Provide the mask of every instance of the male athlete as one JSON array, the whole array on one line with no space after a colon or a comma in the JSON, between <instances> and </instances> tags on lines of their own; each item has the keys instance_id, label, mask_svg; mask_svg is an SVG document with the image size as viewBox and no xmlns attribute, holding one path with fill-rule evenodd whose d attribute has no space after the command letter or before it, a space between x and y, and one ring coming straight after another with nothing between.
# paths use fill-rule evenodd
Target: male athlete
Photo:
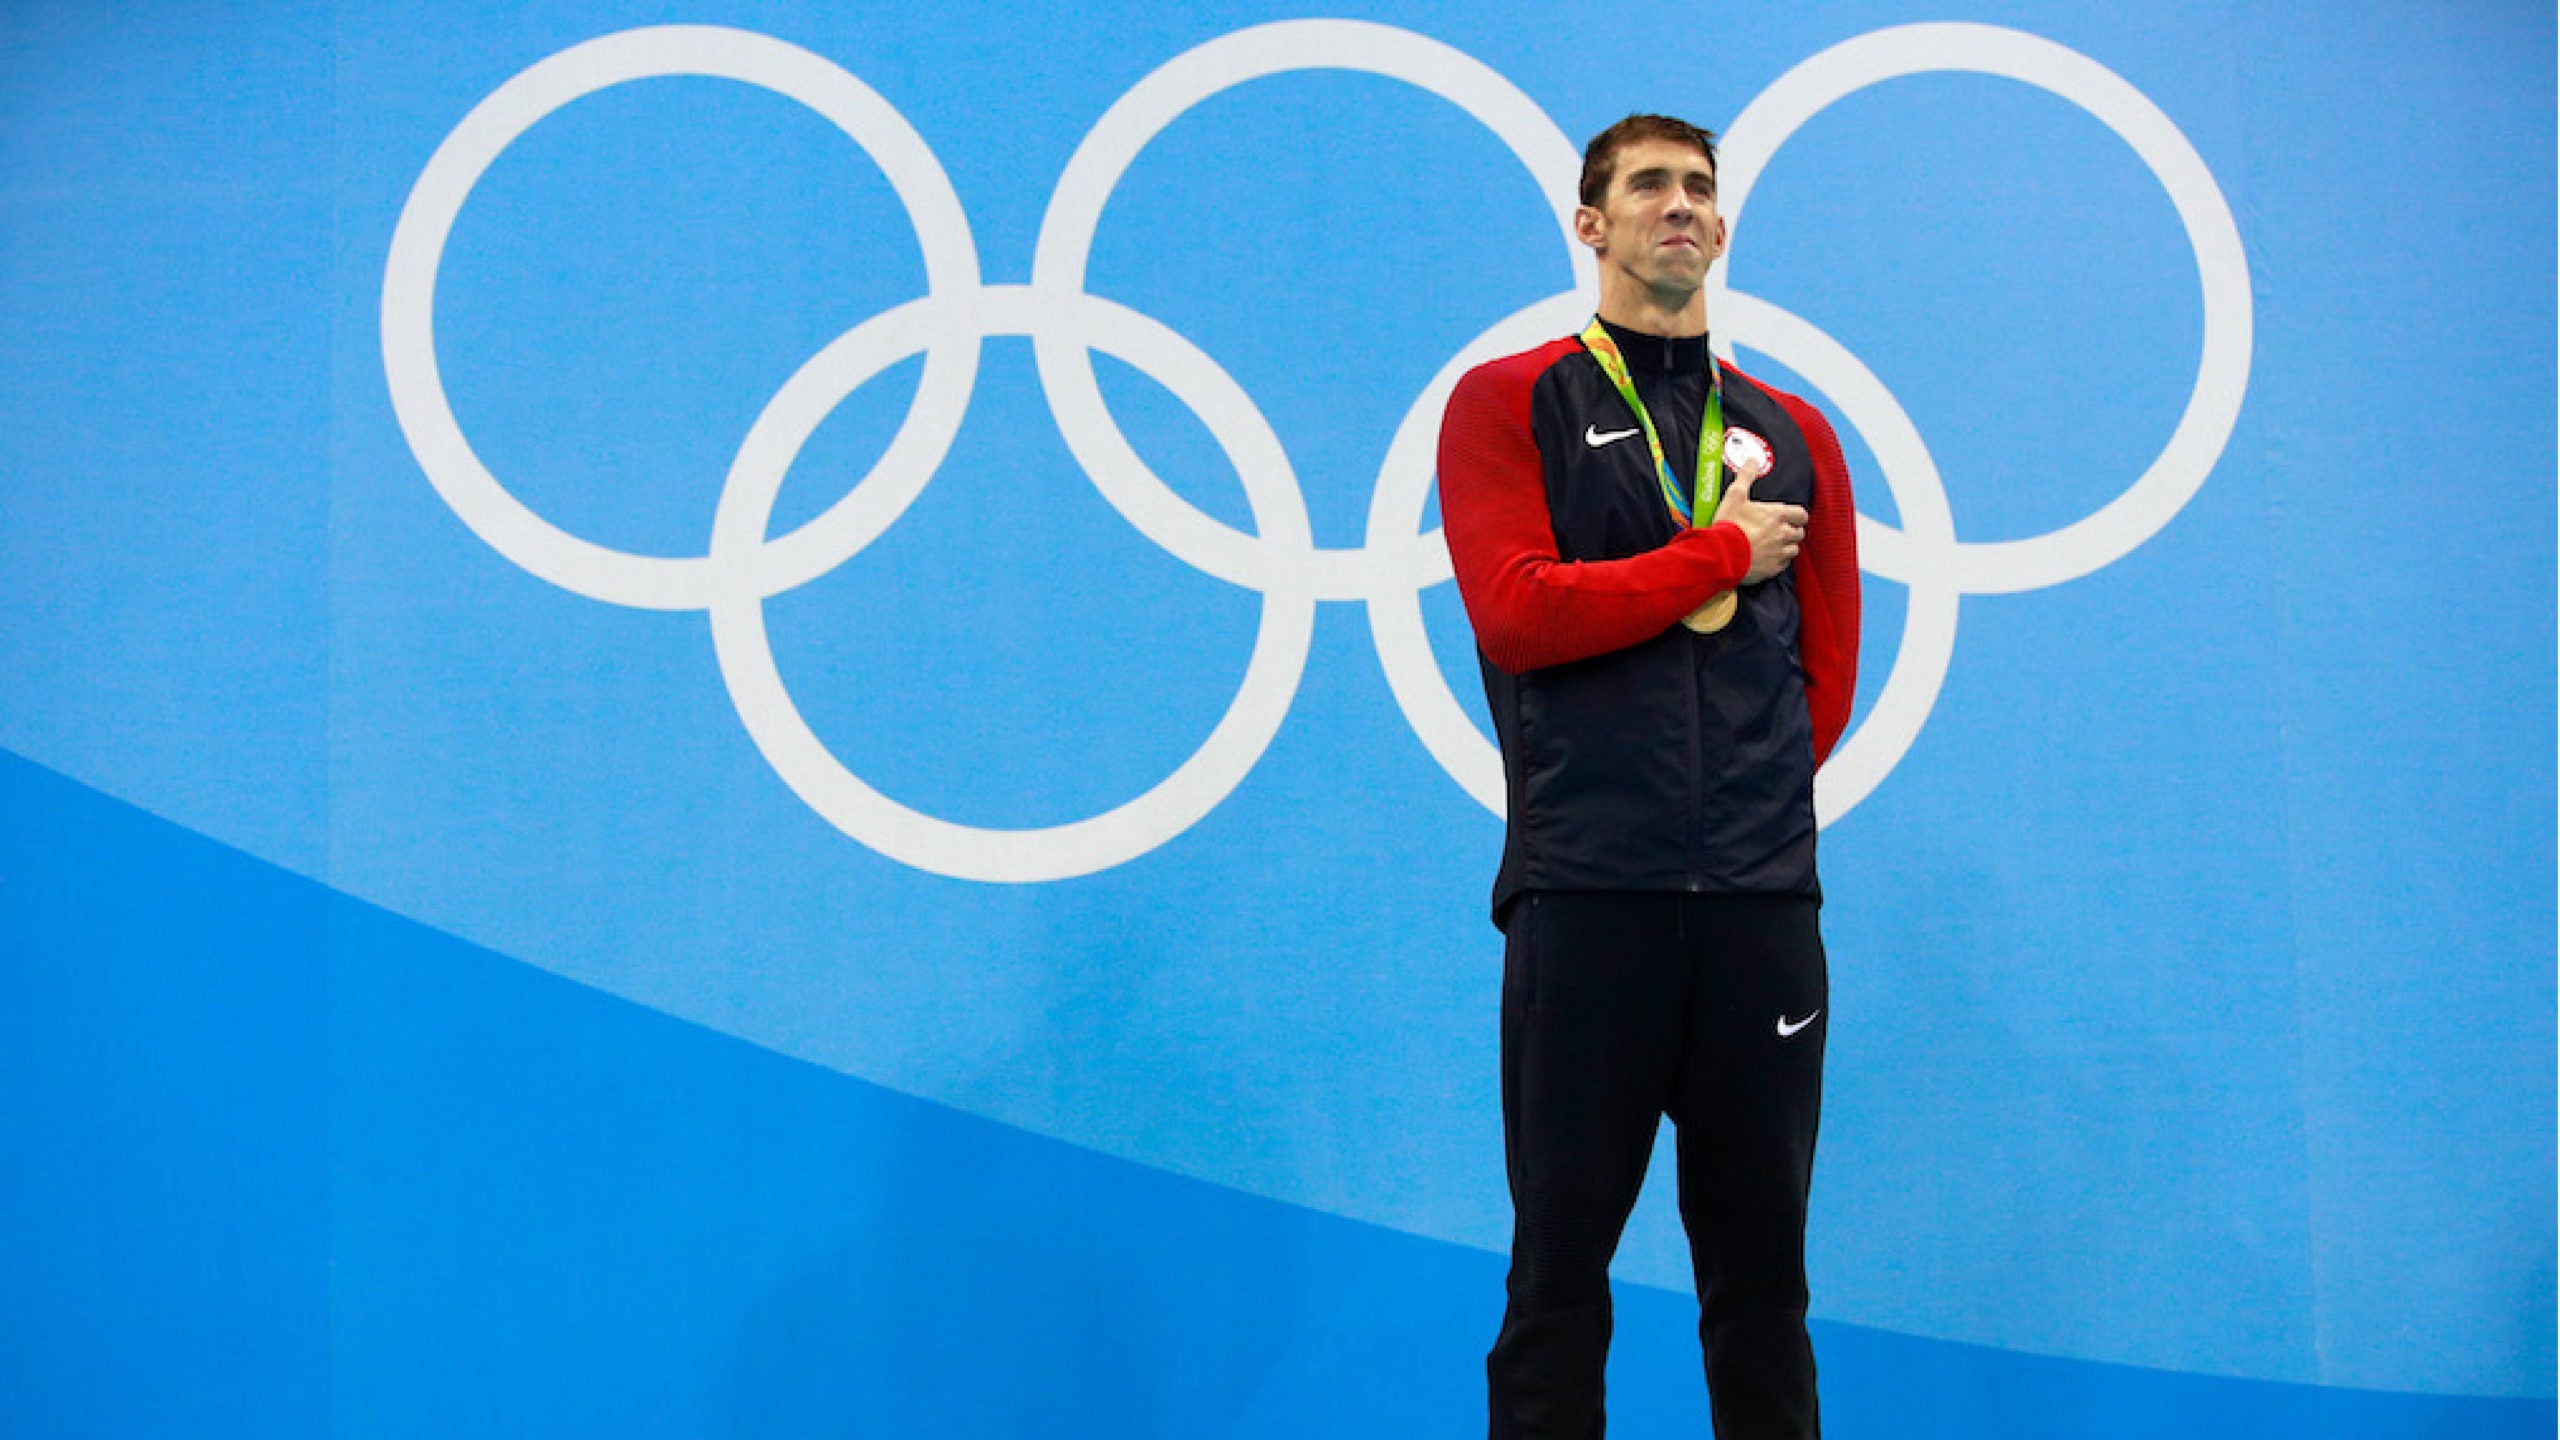
<instances>
[{"instance_id":1,"label":"male athlete","mask_svg":"<svg viewBox=\"0 0 2560 1440\"><path fill-rule=\"evenodd\" d=\"M1492 910L1507 939L1502 1009L1502 1100L1515 1226L1506 1315L1488 1361L1493 1437L1599 1437L1611 1311L1607 1272L1665 1114L1676 1124L1679 1208L1691 1247L1713 1424L1720 1440L1819 1435L1802 1250L1829 1008L1815 860L1814 771L1844 730L1854 689L1860 601L1850 485L1835 433L1814 408L1712 359L1703 284L1727 237L1716 207L1713 136L1675 118L1633 115L1594 138L1585 153L1574 229L1599 260L1599 311L1589 330L1469 372L1451 396L1438 453L1443 519L1505 763L1509 825Z\"/></svg>"}]
</instances>

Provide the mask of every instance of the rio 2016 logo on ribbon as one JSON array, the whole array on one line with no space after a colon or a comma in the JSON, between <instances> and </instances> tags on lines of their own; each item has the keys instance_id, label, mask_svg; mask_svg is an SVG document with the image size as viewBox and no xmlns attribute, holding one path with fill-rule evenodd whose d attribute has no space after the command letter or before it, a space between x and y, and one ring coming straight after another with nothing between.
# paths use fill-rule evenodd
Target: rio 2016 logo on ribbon
<instances>
[{"instance_id":1,"label":"rio 2016 logo on ribbon","mask_svg":"<svg viewBox=\"0 0 2560 1440\"><path fill-rule=\"evenodd\" d=\"M1015 884L1063 879L1121 865L1182 833L1230 795L1276 735L1299 686L1320 600L1362 602L1392 694L1429 753L1475 800L1500 813L1500 757L1463 710L1430 650L1420 596L1452 575L1440 533L1423 530L1439 414L1458 378L1476 363L1580 328L1594 281L1592 257L1571 238L1578 149L1518 87L1458 50L1404 30L1345 20L1255 26L1193 48L1146 76L1106 111L1069 159L1042 221L1028 285L984 285L968 220L938 159L901 113L847 71L803 49L744 30L680 25L626 31L573 46L520 72L471 111L440 146L411 190L391 242L380 309L385 373L399 426L430 481L464 524L504 557L557 587L618 606L707 612L727 692L765 759L798 797L850 837L908 866L958 878ZM908 212L922 246L928 293L853 327L802 365L750 425L729 467L705 555L676 558L617 552L559 530L518 500L475 456L448 404L433 345L436 278L451 229L480 177L519 136L572 101L633 80L673 76L719 77L776 92L819 113L871 156ZM1010 831L954 824L897 804L852 774L810 729L781 680L765 627L764 602L839 567L893 524L932 478L963 425L984 339L1027 336L1058 428L1090 482L1139 532L1190 566L1264 597L1254 647L1233 703L1196 752L1150 790L1104 813L1063 825ZM1497 322L1447 362L1411 404L1381 460L1360 548L1319 549L1290 459L1258 407L1214 360L1159 321L1084 291L1090 246L1114 186L1156 134L1210 96L1265 75L1331 68L1402 80L1457 105L1502 140L1551 199L1576 285ZM2085 518L2040 537L1992 543L1959 542L1937 467L1903 408L1863 364L1802 318L1727 285L1724 261L1709 276L1720 342L1741 341L1801 374L1863 438L1879 462L1903 528L1858 517L1865 568L1909 587L1907 618L1893 666L1870 711L1821 773L1817 802L1826 825L1873 792L1917 738L1948 672L1961 596L2054 586L2117 560L2163 528L2209 476L2236 423L2252 357L2252 297L2239 232L2212 174L2173 123L2128 82L2076 52L2016 30L1926 23L1877 31L1825 50L1788 71L1743 110L1721 144L1722 209L1737 230L1755 180L1787 137L1837 99L1892 78L1947 70L1991 74L2046 89L2102 121L2135 151L2167 191L2195 253L2205 306L2201 356L2189 402L2161 451L2124 493ZM1230 528L1180 499L1137 455L1106 408L1090 359L1096 349L1138 368L1196 413L1242 479L1255 532ZM924 371L905 423L866 476L818 516L779 537L767 532L785 475L820 424L861 385L919 352Z\"/></svg>"}]
</instances>

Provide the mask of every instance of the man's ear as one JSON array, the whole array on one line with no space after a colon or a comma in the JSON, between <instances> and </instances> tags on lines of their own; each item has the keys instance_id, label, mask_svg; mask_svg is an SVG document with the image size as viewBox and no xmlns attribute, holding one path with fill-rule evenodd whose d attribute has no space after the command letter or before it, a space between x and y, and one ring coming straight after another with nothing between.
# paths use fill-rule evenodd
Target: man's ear
<instances>
[{"instance_id":1,"label":"man's ear","mask_svg":"<svg viewBox=\"0 0 2560 1440\"><path fill-rule=\"evenodd\" d=\"M1574 232L1579 242L1596 252L1602 251L1604 235L1602 213L1595 207L1580 204L1574 213Z\"/></svg>"},{"instance_id":2,"label":"man's ear","mask_svg":"<svg viewBox=\"0 0 2560 1440\"><path fill-rule=\"evenodd\" d=\"M1717 216L1715 228L1709 249L1710 262L1723 256L1728 245L1729 225L1727 218L1720 211Z\"/></svg>"}]
</instances>

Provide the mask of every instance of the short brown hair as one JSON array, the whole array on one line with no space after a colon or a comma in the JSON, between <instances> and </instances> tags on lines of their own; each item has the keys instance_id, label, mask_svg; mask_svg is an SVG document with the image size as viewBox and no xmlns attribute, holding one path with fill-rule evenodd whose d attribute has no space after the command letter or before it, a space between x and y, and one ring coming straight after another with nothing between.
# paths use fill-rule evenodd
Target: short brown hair
<instances>
[{"instance_id":1,"label":"short brown hair","mask_svg":"<svg viewBox=\"0 0 2560 1440\"><path fill-rule=\"evenodd\" d=\"M1617 152L1627 145L1647 140L1669 140L1696 148L1706 156L1711 174L1716 170L1717 158L1714 133L1682 119L1657 114L1631 114L1596 135L1585 148L1578 192L1580 204L1600 207L1615 172Z\"/></svg>"}]
</instances>

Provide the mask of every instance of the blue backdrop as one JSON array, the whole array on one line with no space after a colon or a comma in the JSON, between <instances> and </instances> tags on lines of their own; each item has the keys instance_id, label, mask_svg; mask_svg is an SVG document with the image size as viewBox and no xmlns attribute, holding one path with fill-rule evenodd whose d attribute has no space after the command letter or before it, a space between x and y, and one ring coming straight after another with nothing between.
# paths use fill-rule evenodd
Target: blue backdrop
<instances>
[{"instance_id":1,"label":"blue backdrop","mask_svg":"<svg viewBox=\"0 0 2560 1440\"><path fill-rule=\"evenodd\" d=\"M0 56L0 1373L0 1428L14 1435L1469 1435L1508 1235L1493 1071L1499 782L1429 488L1438 406L1466 364L1579 326L1591 271L1561 228L1580 139L1635 107L1719 128L1735 250L1709 301L1721 343L1839 420L1859 484L1869 626L1857 724L1821 783L1834 1012L1811 1262L1830 1431L1855 1435L2548 1435L2554 1423L2554 20L2547 7L1810 3L1749 9L1384 5L1321 21L1258 8L555 4L14 5ZM1677 1218L1653 1193L1626 1241L1612 1408L1629 1434L1704 1424Z\"/></svg>"}]
</instances>

